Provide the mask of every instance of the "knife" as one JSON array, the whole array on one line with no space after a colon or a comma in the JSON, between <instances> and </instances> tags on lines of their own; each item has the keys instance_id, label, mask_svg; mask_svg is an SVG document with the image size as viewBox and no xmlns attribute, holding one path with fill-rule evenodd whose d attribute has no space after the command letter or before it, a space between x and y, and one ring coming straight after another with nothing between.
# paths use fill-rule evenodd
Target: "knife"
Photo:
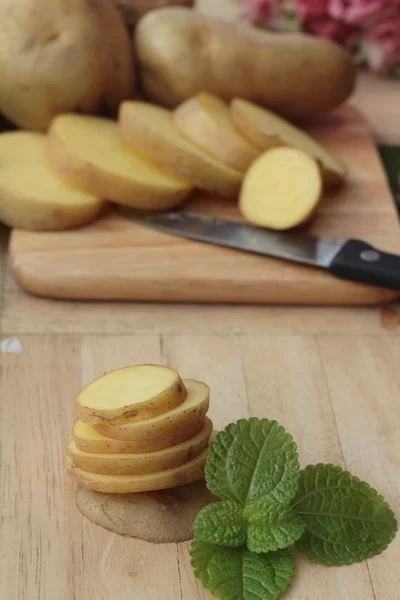
<instances>
[{"instance_id":1,"label":"knife","mask_svg":"<svg viewBox=\"0 0 400 600\"><path fill-rule=\"evenodd\" d=\"M124 217L154 229L177 236L211 244L317 267L327 270L336 277L400 291L400 255L390 254L377 249L363 241L355 239L342 240L323 236L314 236L298 232L277 233L239 222L221 219L190 212L174 211L158 214L141 214L130 208L118 206L117 210Z\"/></svg>"}]
</instances>

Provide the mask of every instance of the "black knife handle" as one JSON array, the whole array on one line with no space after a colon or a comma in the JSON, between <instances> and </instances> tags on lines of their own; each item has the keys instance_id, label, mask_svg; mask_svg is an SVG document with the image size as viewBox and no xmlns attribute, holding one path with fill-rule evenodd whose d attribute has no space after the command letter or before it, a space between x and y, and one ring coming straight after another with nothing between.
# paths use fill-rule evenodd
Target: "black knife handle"
<instances>
[{"instance_id":1,"label":"black knife handle","mask_svg":"<svg viewBox=\"0 0 400 600\"><path fill-rule=\"evenodd\" d=\"M383 252L364 242L363 241L349 239L333 260L329 268L331 273L340 278L358 281L372 285L400 291L400 256Z\"/></svg>"}]
</instances>

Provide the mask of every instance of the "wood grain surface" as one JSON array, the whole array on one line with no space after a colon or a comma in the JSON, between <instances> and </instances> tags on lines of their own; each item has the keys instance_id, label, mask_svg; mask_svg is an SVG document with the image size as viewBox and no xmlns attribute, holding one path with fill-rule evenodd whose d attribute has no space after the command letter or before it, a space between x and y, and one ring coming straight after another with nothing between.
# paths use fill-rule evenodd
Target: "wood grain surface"
<instances>
[{"instance_id":1,"label":"wood grain surface","mask_svg":"<svg viewBox=\"0 0 400 600\"><path fill-rule=\"evenodd\" d=\"M393 300L399 293L339 279L322 270L191 241L161 233L131 222L110 211L97 221L80 229L63 232L33 232L14 230L11 241L10 256L13 274L23 288L34 294L56 298L204 302L331 305L340 304L370 304ZM400 252L400 230L396 210L374 142L358 112L348 106L318 121L308 128L317 139L341 158L349 169L348 182L338 190L327 192L314 222L304 231L339 238L359 237L386 251ZM236 200L228 201L198 193L187 204L187 209L232 219L239 218Z\"/></svg>"},{"instance_id":2,"label":"wood grain surface","mask_svg":"<svg viewBox=\"0 0 400 600\"><path fill-rule=\"evenodd\" d=\"M252 415L278 419L296 438L302 463L328 461L343 465L384 493L400 519L400 368L400 304L379 307L218 306L214 305L55 301L31 296L17 286L6 263L7 230L0 227L0 375L0 599L10 600L213 600L196 582L188 558L189 544L157 546L117 536L85 520L74 505L75 485L64 472L64 451L71 432L76 392L89 380L109 369L138 362L158 362L178 368L184 376L202 378L211 386L211 415L217 427L243 416ZM296 558L297 572L293 584L283 600L399 600L398 567L400 560L400 538L399 534L384 554L354 566L336 568L311 565L306 559ZM384 111L375 106L377 130L389 129ZM216 7L230 0L201 0ZM9 352L20 341L20 353ZM382 106L391 103L391 93Z\"/></svg>"}]
</instances>

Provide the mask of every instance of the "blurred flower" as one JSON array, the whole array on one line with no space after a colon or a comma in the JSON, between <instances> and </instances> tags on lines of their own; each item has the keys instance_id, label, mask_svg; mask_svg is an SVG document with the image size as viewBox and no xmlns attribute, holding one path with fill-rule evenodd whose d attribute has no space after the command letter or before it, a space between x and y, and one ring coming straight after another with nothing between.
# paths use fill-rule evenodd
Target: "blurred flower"
<instances>
[{"instance_id":1,"label":"blurred flower","mask_svg":"<svg viewBox=\"0 0 400 600\"><path fill-rule=\"evenodd\" d=\"M375 71L385 71L400 64L400 16L398 19L378 24L370 28L366 31L361 45L365 57L370 67Z\"/></svg>"}]
</instances>

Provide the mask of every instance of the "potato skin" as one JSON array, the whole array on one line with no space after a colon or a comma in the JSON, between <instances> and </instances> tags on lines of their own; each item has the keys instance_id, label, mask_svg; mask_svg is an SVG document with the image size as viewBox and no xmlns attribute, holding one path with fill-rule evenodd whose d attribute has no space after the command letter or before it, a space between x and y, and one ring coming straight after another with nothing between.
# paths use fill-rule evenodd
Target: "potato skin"
<instances>
[{"instance_id":1,"label":"potato skin","mask_svg":"<svg viewBox=\"0 0 400 600\"><path fill-rule=\"evenodd\" d=\"M54 116L61 113L75 111L90 113L102 109L115 112L120 102L132 96L134 89L133 54L129 37L121 16L110 0L17 0L3 0L0 5L0 111L16 124L27 129L45 130Z\"/></svg>"},{"instance_id":2,"label":"potato skin","mask_svg":"<svg viewBox=\"0 0 400 600\"><path fill-rule=\"evenodd\" d=\"M137 26L135 34L135 48L138 59L142 86L150 99L166 106L173 107L202 91L211 92L226 100L241 97L263 105L290 119L302 119L326 112L342 104L352 93L356 77L356 66L350 55L343 49L334 43L303 34L274 34L254 29L242 24L226 22L203 15L182 7L168 7L153 11L142 17Z\"/></svg>"}]
</instances>

